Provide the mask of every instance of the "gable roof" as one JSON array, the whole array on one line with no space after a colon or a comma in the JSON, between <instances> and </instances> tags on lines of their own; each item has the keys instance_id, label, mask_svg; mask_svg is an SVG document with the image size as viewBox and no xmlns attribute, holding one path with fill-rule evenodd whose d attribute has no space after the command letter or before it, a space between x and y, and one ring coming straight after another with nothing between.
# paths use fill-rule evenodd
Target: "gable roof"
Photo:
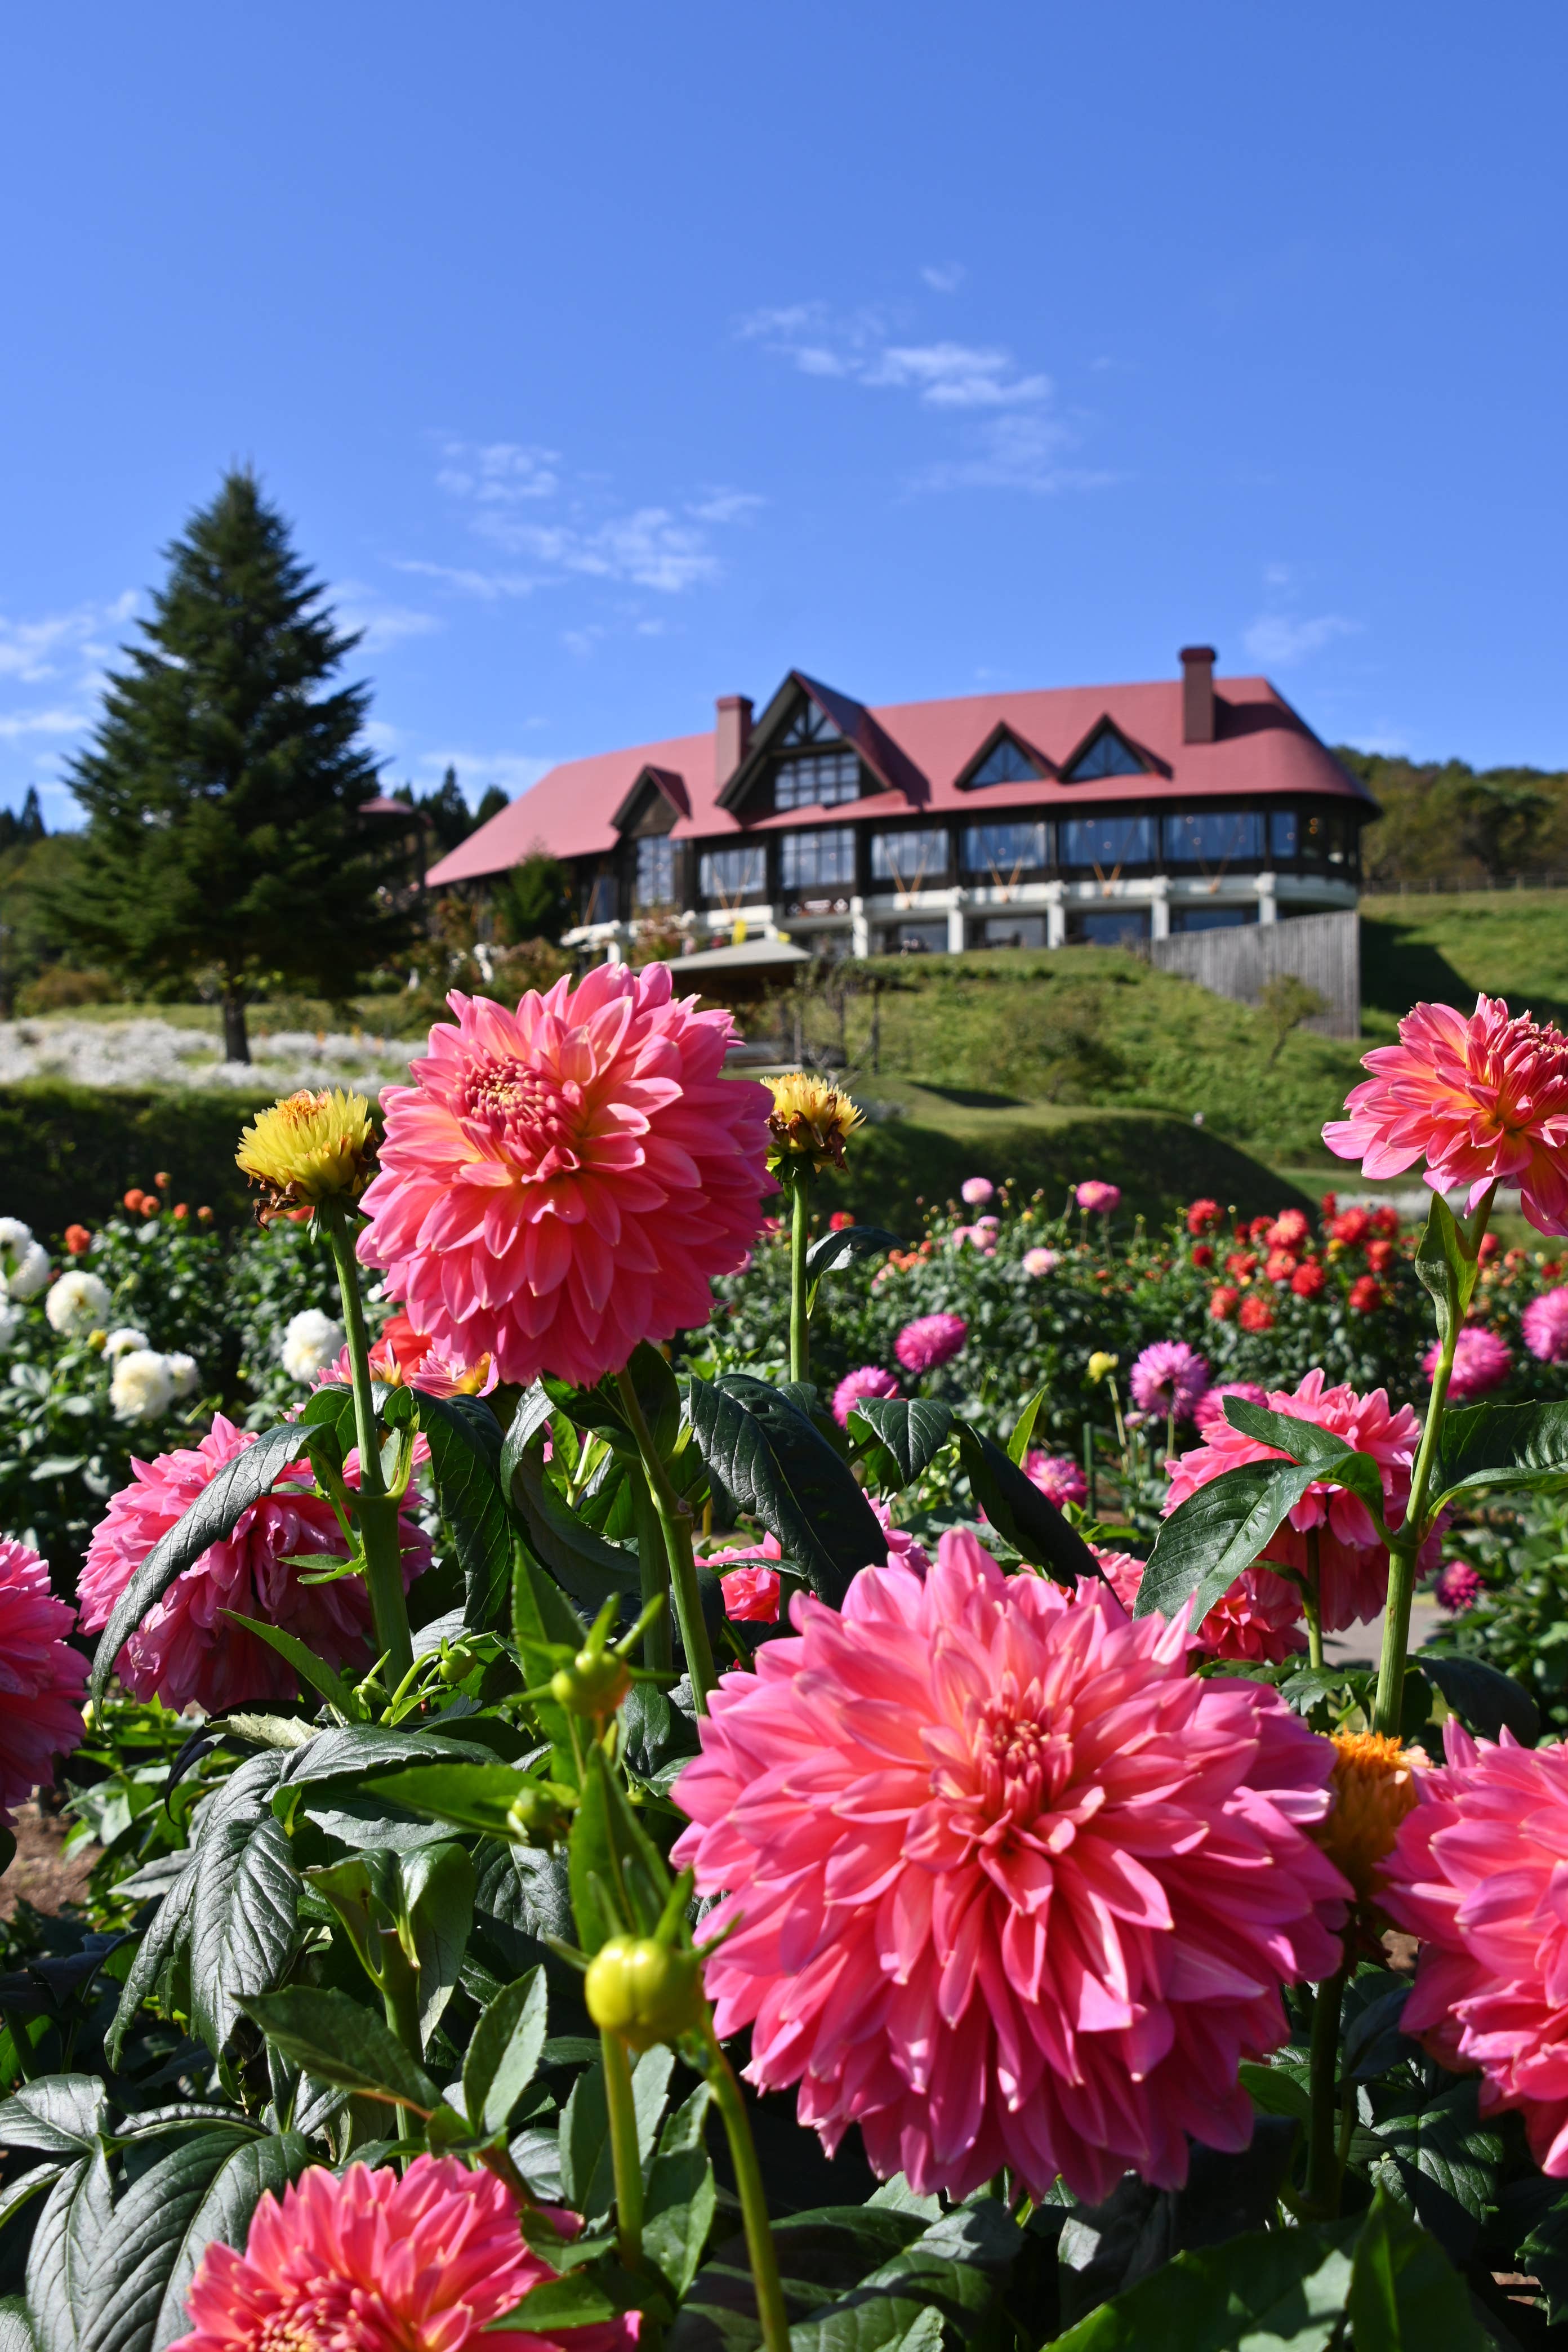
<instances>
[{"instance_id":1,"label":"gable roof","mask_svg":"<svg viewBox=\"0 0 1568 2352\"><path fill-rule=\"evenodd\" d=\"M1002 692L890 706L868 707L791 670L760 720L740 770L718 788L714 730L595 755L559 764L432 868L427 881L437 888L504 871L541 845L563 859L609 854L620 840L615 824L635 785L650 769L679 779L689 807L671 828L675 839L747 837L812 823L811 810L794 809L747 819L728 803L739 781L760 767L803 691L825 709L862 758L872 790L824 814L823 822L894 820L917 814L974 816L979 798L963 786L978 750L1004 726L1040 753L1053 772L1042 778L986 787L985 814L1015 806L1065 811L1146 801L1310 796L1342 799L1372 814L1377 805L1267 679L1256 677L1215 680L1215 740L1200 745L1184 742L1182 680ZM1155 764L1152 773L1065 784L1059 772L1106 718Z\"/></svg>"}]
</instances>

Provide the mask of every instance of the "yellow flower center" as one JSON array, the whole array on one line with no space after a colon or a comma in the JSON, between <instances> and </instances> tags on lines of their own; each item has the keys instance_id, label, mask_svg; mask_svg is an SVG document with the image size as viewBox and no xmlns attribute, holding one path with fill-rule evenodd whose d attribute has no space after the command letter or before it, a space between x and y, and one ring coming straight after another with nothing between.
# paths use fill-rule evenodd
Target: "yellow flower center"
<instances>
[{"instance_id":1,"label":"yellow flower center","mask_svg":"<svg viewBox=\"0 0 1568 2352\"><path fill-rule=\"evenodd\" d=\"M1396 1738L1370 1732L1333 1734L1335 1759L1332 1776L1334 1809L1317 1832L1318 1839L1364 1903L1375 1897L1381 1880L1381 1865L1394 1845L1401 1822L1419 1801L1414 1767L1423 1760L1418 1751L1405 1751Z\"/></svg>"}]
</instances>

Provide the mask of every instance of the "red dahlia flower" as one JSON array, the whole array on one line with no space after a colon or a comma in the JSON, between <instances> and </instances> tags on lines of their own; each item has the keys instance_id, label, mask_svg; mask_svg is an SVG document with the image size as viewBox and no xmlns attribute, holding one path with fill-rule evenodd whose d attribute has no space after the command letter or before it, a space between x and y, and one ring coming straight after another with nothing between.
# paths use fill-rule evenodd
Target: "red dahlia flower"
<instances>
[{"instance_id":1,"label":"red dahlia flower","mask_svg":"<svg viewBox=\"0 0 1568 2352\"><path fill-rule=\"evenodd\" d=\"M1236 1313L1242 1296L1240 1290L1231 1286L1222 1285L1215 1287L1211 1294L1207 1313L1210 1318L1218 1321L1228 1321Z\"/></svg>"},{"instance_id":2,"label":"red dahlia flower","mask_svg":"<svg viewBox=\"0 0 1568 2352\"><path fill-rule=\"evenodd\" d=\"M1325 1269L1320 1261L1309 1260L1299 1266L1290 1278L1290 1287L1294 1295L1308 1299L1317 1297L1324 1287L1326 1280Z\"/></svg>"},{"instance_id":3,"label":"red dahlia flower","mask_svg":"<svg viewBox=\"0 0 1568 2352\"><path fill-rule=\"evenodd\" d=\"M89 1671L88 1659L67 1643L78 1612L51 1592L48 1566L36 1551L14 1538L0 1538L0 1827L11 1823L13 1808L26 1801L35 1788L53 1779L55 1760L75 1750L84 1735L79 1701Z\"/></svg>"},{"instance_id":4,"label":"red dahlia flower","mask_svg":"<svg viewBox=\"0 0 1568 2352\"><path fill-rule=\"evenodd\" d=\"M1195 1236L1214 1232L1223 1221L1223 1212L1219 1203L1212 1199L1200 1198L1190 1204L1186 1212L1186 1224L1189 1234Z\"/></svg>"},{"instance_id":5,"label":"red dahlia flower","mask_svg":"<svg viewBox=\"0 0 1568 2352\"><path fill-rule=\"evenodd\" d=\"M763 1085L723 1077L723 1059L736 1034L729 1014L672 999L669 967L656 962L637 972L609 963L522 999L515 1011L452 992L454 1021L431 1029L429 1055L413 1065L414 1087L388 1089L381 1170L361 1202L371 1222L357 1245L363 1261L384 1268L416 1328L462 1364L491 1355L502 1381L526 1383L547 1370L584 1387L624 1365L639 1340L663 1340L710 1318L711 1280L739 1268L761 1224L772 1097Z\"/></svg>"},{"instance_id":6,"label":"red dahlia flower","mask_svg":"<svg viewBox=\"0 0 1568 2352\"><path fill-rule=\"evenodd\" d=\"M1277 1577L1248 1569L1209 1610L1196 1635L1188 1635L1188 1657L1279 1663L1308 1649L1307 1637L1301 1626L1300 1596ZM1146 1564L1132 1556L1091 1546L1105 1575L1128 1614L1132 1614Z\"/></svg>"},{"instance_id":7,"label":"red dahlia flower","mask_svg":"<svg viewBox=\"0 0 1568 2352\"><path fill-rule=\"evenodd\" d=\"M1349 1307L1356 1312L1370 1313L1378 1311L1384 1303L1384 1294L1375 1277L1371 1275L1363 1275L1352 1283L1347 1300Z\"/></svg>"},{"instance_id":8,"label":"red dahlia flower","mask_svg":"<svg viewBox=\"0 0 1568 2352\"><path fill-rule=\"evenodd\" d=\"M1510 1017L1506 1002L1480 995L1469 1018L1443 1004L1419 1003L1399 1023L1399 1045L1376 1049L1363 1059L1371 1076L1347 1097L1348 1118L1325 1126L1324 1139L1340 1157L1360 1160L1368 1177L1394 1176L1425 1160L1425 1181L1436 1192L1467 1185L1472 1210L1496 1181L1519 1182L1522 1213L1543 1234L1568 1234L1568 1038L1552 1024L1539 1024L1527 1013Z\"/></svg>"},{"instance_id":9,"label":"red dahlia flower","mask_svg":"<svg viewBox=\"0 0 1568 2352\"><path fill-rule=\"evenodd\" d=\"M1238 1320L1242 1328L1252 1333L1260 1333L1272 1328L1274 1321L1273 1309L1267 1298L1258 1294L1252 1294L1243 1298L1239 1310Z\"/></svg>"},{"instance_id":10,"label":"red dahlia flower","mask_svg":"<svg viewBox=\"0 0 1568 2352\"><path fill-rule=\"evenodd\" d=\"M727 1674L673 1793L692 1822L673 1850L704 1893L722 1894L705 1932L727 1937L705 1969L721 2036L752 2026L750 2076L763 2089L800 2084L797 2115L832 2147L858 2122L874 2170L964 2198L1007 2166L1036 2197L1060 2175L1080 2199L1102 2199L1129 2167L1163 2187L1185 2181L1189 2140L1243 2149L1254 2122L1237 2069L1284 2038L1279 1979L1327 1975L1337 1965L1346 1885L1305 1832L1325 1815L1331 1750L1257 1684L1189 1676L1183 1623L1130 1620L1106 1587L1070 1596L1032 1573L1007 1577L971 1536L950 1530L925 1581L899 1568L861 1570L838 1613L804 1594L791 1604L795 1635L769 1644L755 1674Z\"/></svg>"}]
</instances>

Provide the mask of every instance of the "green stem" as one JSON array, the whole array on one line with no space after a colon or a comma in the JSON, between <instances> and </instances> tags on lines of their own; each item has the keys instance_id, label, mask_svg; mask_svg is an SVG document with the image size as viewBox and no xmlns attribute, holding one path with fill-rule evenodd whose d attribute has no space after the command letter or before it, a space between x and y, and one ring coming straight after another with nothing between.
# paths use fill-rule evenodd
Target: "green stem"
<instances>
[{"instance_id":1,"label":"green stem","mask_svg":"<svg viewBox=\"0 0 1568 2352\"><path fill-rule=\"evenodd\" d=\"M383 1966L379 1979L386 2024L417 2065L424 2065L424 2050L420 2028L417 1977L394 1928L383 1931ZM420 2121L408 2107L397 2106L397 2137L405 2141L419 2136Z\"/></svg>"},{"instance_id":2,"label":"green stem","mask_svg":"<svg viewBox=\"0 0 1568 2352\"><path fill-rule=\"evenodd\" d=\"M368 1340L352 1242L341 1205L329 1202L317 1212L335 1264L348 1344L361 1479L354 1498L377 1654L385 1657L388 1685L394 1688L407 1675L414 1660L405 1593L396 1502L387 1496L381 1461L380 1438L373 1400Z\"/></svg>"},{"instance_id":3,"label":"green stem","mask_svg":"<svg viewBox=\"0 0 1568 2352\"><path fill-rule=\"evenodd\" d=\"M763 2352L789 2352L790 2330L761 2170L738 2082L709 2021L705 2031L710 2054L708 2078L725 2125L739 2193L761 2324Z\"/></svg>"},{"instance_id":4,"label":"green stem","mask_svg":"<svg viewBox=\"0 0 1568 2352\"><path fill-rule=\"evenodd\" d=\"M803 1167L795 1171L792 1186L790 1352L790 1377L793 1381L805 1381L809 1377L809 1328L806 1266L809 1224L806 1202L807 1174Z\"/></svg>"},{"instance_id":5,"label":"green stem","mask_svg":"<svg viewBox=\"0 0 1568 2352\"><path fill-rule=\"evenodd\" d=\"M1084 1468L1086 1486L1086 1511L1091 1521L1098 1518L1097 1497L1096 1460L1092 1423L1086 1419L1082 1426Z\"/></svg>"},{"instance_id":6,"label":"green stem","mask_svg":"<svg viewBox=\"0 0 1568 2352\"><path fill-rule=\"evenodd\" d=\"M1316 1987L1310 2041L1310 2104L1306 2200L1309 2208L1318 2219L1331 2220L1338 2216L1340 2179L1335 2131L1339 2121L1337 2086L1340 2027L1348 1962L1343 1960L1334 1977Z\"/></svg>"},{"instance_id":7,"label":"green stem","mask_svg":"<svg viewBox=\"0 0 1568 2352\"><path fill-rule=\"evenodd\" d=\"M1308 1632L1310 1666L1321 1668L1324 1664L1320 1573L1320 1530L1315 1527L1309 1529L1306 1536L1307 1570L1304 1581L1304 1611Z\"/></svg>"},{"instance_id":8,"label":"green stem","mask_svg":"<svg viewBox=\"0 0 1568 2352\"><path fill-rule=\"evenodd\" d=\"M1373 1726L1373 1731L1392 1738L1400 1736L1410 1619L1418 1556L1426 1532L1424 1521L1458 1339L1463 1326L1463 1312L1456 1294L1449 1300L1448 1329L1442 1342L1404 1521L1390 1545L1390 1570L1382 1651ZM1495 1184L1484 1198L1465 1242L1468 1253L1477 1256L1495 1198Z\"/></svg>"},{"instance_id":9,"label":"green stem","mask_svg":"<svg viewBox=\"0 0 1568 2352\"><path fill-rule=\"evenodd\" d=\"M642 2266L643 2180L637 2126L631 2074L626 2045L619 2036L602 2028L600 2038L608 2113L616 2212L617 2248L624 2266L634 2273Z\"/></svg>"},{"instance_id":10,"label":"green stem","mask_svg":"<svg viewBox=\"0 0 1568 2352\"><path fill-rule=\"evenodd\" d=\"M692 1516L689 1507L677 1493L651 1436L629 1372L623 1367L616 1375L624 1413L635 1436L664 1538L676 1612L697 1711L705 1716L717 1676L702 1613L692 1549Z\"/></svg>"},{"instance_id":11,"label":"green stem","mask_svg":"<svg viewBox=\"0 0 1568 2352\"><path fill-rule=\"evenodd\" d=\"M627 1466L627 1480L639 1564L643 1609L660 1597L665 1604L648 1626L643 1638L643 1664L655 1671L670 1671L673 1664L673 1630L670 1614L670 1575L663 1532L645 1473L638 1463Z\"/></svg>"}]
</instances>

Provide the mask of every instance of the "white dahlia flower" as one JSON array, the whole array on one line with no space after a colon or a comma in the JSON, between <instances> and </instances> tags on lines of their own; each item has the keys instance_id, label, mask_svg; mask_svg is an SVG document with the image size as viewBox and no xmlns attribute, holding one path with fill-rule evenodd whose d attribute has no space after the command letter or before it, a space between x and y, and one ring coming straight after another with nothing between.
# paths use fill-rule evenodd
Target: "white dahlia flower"
<instances>
[{"instance_id":1,"label":"white dahlia flower","mask_svg":"<svg viewBox=\"0 0 1568 2352\"><path fill-rule=\"evenodd\" d=\"M100 1325L110 1308L111 1295L108 1286L96 1274L74 1269L62 1274L50 1287L44 1307L51 1328L67 1338L80 1336Z\"/></svg>"},{"instance_id":2,"label":"white dahlia flower","mask_svg":"<svg viewBox=\"0 0 1568 2352\"><path fill-rule=\"evenodd\" d=\"M311 1381L328 1365L336 1360L345 1342L345 1328L320 1309L305 1309L294 1316L285 1329L279 1349L282 1366L291 1379L302 1383Z\"/></svg>"},{"instance_id":3,"label":"white dahlia flower","mask_svg":"<svg viewBox=\"0 0 1568 2352\"><path fill-rule=\"evenodd\" d=\"M147 1349L150 1345L149 1336L135 1327L119 1327L109 1331L105 1339L102 1352L109 1360L113 1361L133 1349Z\"/></svg>"},{"instance_id":4,"label":"white dahlia flower","mask_svg":"<svg viewBox=\"0 0 1568 2352\"><path fill-rule=\"evenodd\" d=\"M145 1348L132 1349L119 1357L110 1384L110 1400L118 1419L126 1422L150 1421L162 1415L173 1400L174 1390L167 1359L161 1353Z\"/></svg>"},{"instance_id":5,"label":"white dahlia flower","mask_svg":"<svg viewBox=\"0 0 1568 2352\"><path fill-rule=\"evenodd\" d=\"M32 1298L49 1282L50 1262L47 1252L35 1241L29 1240L24 1244L5 1250L3 1261L7 1269L8 1277L6 1286L12 1297L24 1300Z\"/></svg>"}]
</instances>

